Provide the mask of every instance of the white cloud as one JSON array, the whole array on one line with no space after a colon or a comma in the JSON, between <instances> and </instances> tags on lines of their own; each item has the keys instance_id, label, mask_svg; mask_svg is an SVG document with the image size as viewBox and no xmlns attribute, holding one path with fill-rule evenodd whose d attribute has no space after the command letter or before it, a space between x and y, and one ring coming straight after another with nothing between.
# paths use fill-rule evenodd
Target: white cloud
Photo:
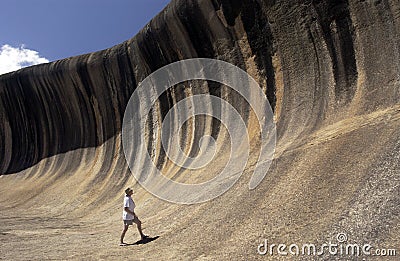
<instances>
[{"instance_id":1,"label":"white cloud","mask_svg":"<svg viewBox=\"0 0 400 261\"><path fill-rule=\"evenodd\" d=\"M9 72L15 71L21 68L42 63L46 63L50 61L45 58L40 57L38 52L33 50L27 49L23 46L17 47L13 47L5 43L0 49L0 75Z\"/></svg>"}]
</instances>

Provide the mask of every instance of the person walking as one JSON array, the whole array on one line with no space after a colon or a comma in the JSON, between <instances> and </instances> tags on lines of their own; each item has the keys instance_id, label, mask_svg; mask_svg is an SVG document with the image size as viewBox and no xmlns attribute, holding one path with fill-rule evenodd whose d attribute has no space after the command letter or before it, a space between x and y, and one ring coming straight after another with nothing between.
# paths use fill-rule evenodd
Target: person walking
<instances>
[{"instance_id":1,"label":"person walking","mask_svg":"<svg viewBox=\"0 0 400 261\"><path fill-rule=\"evenodd\" d=\"M134 211L135 207L135 204L132 198L133 191L130 187L125 190L124 204L123 215L123 219L124 227L121 235L120 242L120 246L123 246L128 245L124 242L124 238L127 231L130 225L136 224L142 240L143 240L149 237L143 233L141 225L142 224L140 220Z\"/></svg>"}]
</instances>

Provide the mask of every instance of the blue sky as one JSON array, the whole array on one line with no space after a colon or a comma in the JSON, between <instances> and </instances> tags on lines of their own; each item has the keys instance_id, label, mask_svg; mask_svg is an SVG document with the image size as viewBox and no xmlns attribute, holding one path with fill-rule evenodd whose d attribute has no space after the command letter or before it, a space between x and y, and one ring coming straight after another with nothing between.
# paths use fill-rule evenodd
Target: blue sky
<instances>
[{"instance_id":1,"label":"blue sky","mask_svg":"<svg viewBox=\"0 0 400 261\"><path fill-rule=\"evenodd\" d=\"M37 53L30 53L30 57L45 58L51 61L104 49L120 43L132 37L170 2L170 0L44 0L0 0L0 47L7 45L9 51L14 47L18 53L33 50ZM10 63L11 52L7 52L0 61L4 63ZM23 65L32 63L26 60ZM4 47L0 52L5 51Z\"/></svg>"}]
</instances>

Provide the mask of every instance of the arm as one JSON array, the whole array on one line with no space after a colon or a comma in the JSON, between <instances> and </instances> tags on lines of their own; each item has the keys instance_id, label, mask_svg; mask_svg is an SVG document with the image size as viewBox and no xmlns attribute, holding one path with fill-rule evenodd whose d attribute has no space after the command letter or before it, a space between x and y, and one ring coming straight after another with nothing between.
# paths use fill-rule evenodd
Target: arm
<instances>
[{"instance_id":1,"label":"arm","mask_svg":"<svg viewBox=\"0 0 400 261\"><path fill-rule=\"evenodd\" d=\"M131 214L135 217L137 217L135 213L132 211L130 211L128 207L124 207L124 209L127 213Z\"/></svg>"}]
</instances>

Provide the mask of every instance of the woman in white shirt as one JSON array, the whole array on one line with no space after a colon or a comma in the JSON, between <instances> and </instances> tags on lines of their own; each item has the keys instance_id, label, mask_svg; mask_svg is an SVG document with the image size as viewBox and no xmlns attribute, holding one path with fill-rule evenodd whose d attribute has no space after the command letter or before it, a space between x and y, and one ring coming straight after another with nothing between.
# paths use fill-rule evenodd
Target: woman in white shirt
<instances>
[{"instance_id":1,"label":"woman in white shirt","mask_svg":"<svg viewBox=\"0 0 400 261\"><path fill-rule=\"evenodd\" d=\"M125 191L124 206L123 213L123 217L124 227L121 235L120 246L123 246L128 245L123 241L126 233L130 225L136 224L142 240L143 240L149 237L148 236L142 233L141 222L137 216L134 212L135 204L131 196L133 194L133 190L131 188L127 188Z\"/></svg>"}]
</instances>

